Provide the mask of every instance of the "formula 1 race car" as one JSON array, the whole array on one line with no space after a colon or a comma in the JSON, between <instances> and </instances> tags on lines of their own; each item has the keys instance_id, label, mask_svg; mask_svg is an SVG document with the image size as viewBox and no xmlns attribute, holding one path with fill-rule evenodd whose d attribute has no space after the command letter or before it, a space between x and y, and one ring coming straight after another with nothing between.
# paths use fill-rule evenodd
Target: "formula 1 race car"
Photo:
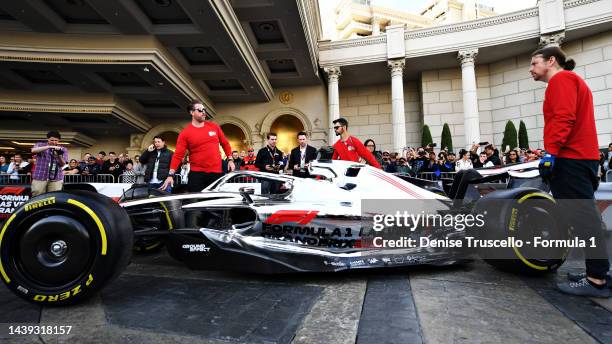
<instances>
[{"instance_id":1,"label":"formula 1 race car","mask_svg":"<svg viewBox=\"0 0 612 344\"><path fill-rule=\"evenodd\" d=\"M483 255L495 266L521 272L536 273L554 270L563 263L566 252L562 248L547 258L534 257L529 250L512 247L495 248L495 256L486 257L489 248L469 249L443 244L412 247L400 244L414 237L426 238L427 242L474 239L504 239L537 234L545 237L566 238L569 234L560 218L554 201L547 192L531 187L506 187L512 183L499 183L493 192L488 186L479 192L479 186L510 178L539 181L536 164L522 164L507 168L460 173L443 196L430 185L414 183L363 164L344 161L312 161L309 171L314 178L303 178L250 171L238 171L225 175L200 193L161 195L146 187L135 186L127 191L118 203L103 195L91 191L75 190L50 193L33 198L13 213L0 230L0 271L3 282L15 293L26 300L46 305L62 305L73 304L97 292L122 272L129 263L135 239L157 245L162 241L172 257L195 269L229 270L262 273L333 272L354 269L395 267L420 264L447 265L471 259L475 252ZM380 232L371 225L384 210L381 206L386 203L399 204L408 200L420 214L485 215L484 226L476 233L442 223L417 226L406 233L396 226L390 226L385 239L391 246L381 246ZM527 207L523 203L528 199L538 202Z\"/></svg>"}]
</instances>

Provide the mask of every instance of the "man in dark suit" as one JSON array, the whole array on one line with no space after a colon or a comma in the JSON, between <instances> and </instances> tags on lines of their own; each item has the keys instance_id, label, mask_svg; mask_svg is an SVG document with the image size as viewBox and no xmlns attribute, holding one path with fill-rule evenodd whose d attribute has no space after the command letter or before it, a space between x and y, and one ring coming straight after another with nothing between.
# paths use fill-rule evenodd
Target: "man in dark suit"
<instances>
[{"instance_id":1,"label":"man in dark suit","mask_svg":"<svg viewBox=\"0 0 612 344\"><path fill-rule=\"evenodd\" d=\"M295 147L291 152L289 160L288 167L292 169L293 176L304 178L310 177L308 170L309 165L311 161L316 159L317 154L317 150L313 147L308 144L308 138L306 132L299 132L297 135L299 146Z\"/></svg>"}]
</instances>

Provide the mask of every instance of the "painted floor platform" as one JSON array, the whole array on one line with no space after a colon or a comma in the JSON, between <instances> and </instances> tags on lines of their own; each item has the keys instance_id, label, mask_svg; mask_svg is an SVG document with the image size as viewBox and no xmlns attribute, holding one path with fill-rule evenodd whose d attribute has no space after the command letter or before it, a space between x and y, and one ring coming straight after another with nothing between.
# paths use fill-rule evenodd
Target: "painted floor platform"
<instances>
[{"instance_id":1,"label":"painted floor platform","mask_svg":"<svg viewBox=\"0 0 612 344\"><path fill-rule=\"evenodd\" d=\"M479 261L444 268L424 267L396 270L365 271L340 274L323 274L268 276L190 270L161 253L136 257L126 271L100 294L87 302L73 307L44 308L21 301L4 287L0 287L0 323L32 323L73 326L70 335L22 336L18 337L0 334L0 343L154 343L376 343L612 343L612 299L592 299L566 296L553 289L556 280L561 280L568 271L581 271L582 261L567 261L558 273L538 278L527 278L499 271Z\"/></svg>"}]
</instances>

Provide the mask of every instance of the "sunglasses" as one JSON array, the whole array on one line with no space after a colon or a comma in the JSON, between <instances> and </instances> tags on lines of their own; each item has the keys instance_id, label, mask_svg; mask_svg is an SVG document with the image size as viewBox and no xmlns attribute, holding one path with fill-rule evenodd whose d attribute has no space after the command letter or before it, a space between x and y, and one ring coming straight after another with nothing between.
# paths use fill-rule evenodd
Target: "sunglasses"
<instances>
[{"instance_id":1,"label":"sunglasses","mask_svg":"<svg viewBox=\"0 0 612 344\"><path fill-rule=\"evenodd\" d=\"M247 151L250 153L251 152L255 152L252 150Z\"/></svg>"},{"instance_id":2,"label":"sunglasses","mask_svg":"<svg viewBox=\"0 0 612 344\"><path fill-rule=\"evenodd\" d=\"M206 111L207 110L203 109L194 108L193 112L194 111L196 111L201 113L205 113Z\"/></svg>"}]
</instances>

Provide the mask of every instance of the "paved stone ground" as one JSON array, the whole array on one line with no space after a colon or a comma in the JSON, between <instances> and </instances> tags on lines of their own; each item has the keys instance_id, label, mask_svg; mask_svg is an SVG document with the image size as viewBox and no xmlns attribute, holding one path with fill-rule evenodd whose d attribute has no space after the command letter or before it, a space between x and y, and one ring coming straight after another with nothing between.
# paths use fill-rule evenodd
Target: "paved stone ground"
<instances>
[{"instance_id":1,"label":"paved stone ground","mask_svg":"<svg viewBox=\"0 0 612 344\"><path fill-rule=\"evenodd\" d=\"M318 274L275 276L264 276L189 270L162 253L145 256L137 256L124 274L98 296L85 303L72 307L42 309L17 299L4 287L0 287L0 323L32 323L73 325L71 335L11 337L0 333L0 343L235 343L480 343L612 343L612 299L600 300L570 297L561 294L553 289L554 282L564 276L567 271L580 271L582 262L568 261L557 274L541 278L527 278L498 271L480 261L444 268L427 267L393 270L367 271L339 274Z\"/></svg>"}]
</instances>

